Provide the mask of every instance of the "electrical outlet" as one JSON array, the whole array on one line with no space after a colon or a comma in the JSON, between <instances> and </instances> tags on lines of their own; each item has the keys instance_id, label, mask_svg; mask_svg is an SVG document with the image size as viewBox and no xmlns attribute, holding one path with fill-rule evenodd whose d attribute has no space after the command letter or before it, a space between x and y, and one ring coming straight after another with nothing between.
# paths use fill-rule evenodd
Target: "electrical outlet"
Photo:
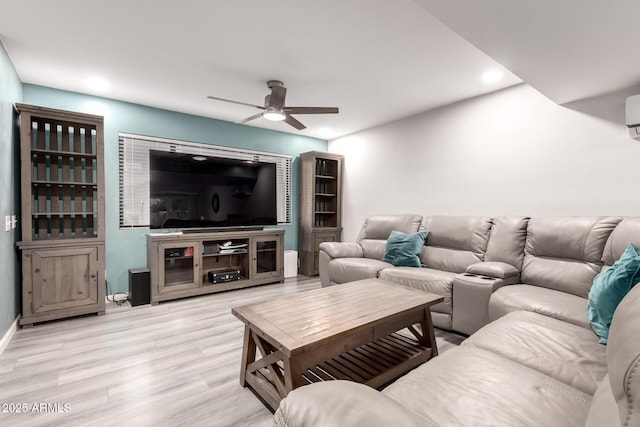
<instances>
[{"instance_id":1,"label":"electrical outlet","mask_svg":"<svg viewBox=\"0 0 640 427\"><path fill-rule=\"evenodd\" d=\"M14 229L17 227L17 219L16 215L12 215L11 220L11 228Z\"/></svg>"},{"instance_id":2,"label":"electrical outlet","mask_svg":"<svg viewBox=\"0 0 640 427\"><path fill-rule=\"evenodd\" d=\"M11 217L10 215L6 215L5 218L5 231L10 231L11 229Z\"/></svg>"}]
</instances>

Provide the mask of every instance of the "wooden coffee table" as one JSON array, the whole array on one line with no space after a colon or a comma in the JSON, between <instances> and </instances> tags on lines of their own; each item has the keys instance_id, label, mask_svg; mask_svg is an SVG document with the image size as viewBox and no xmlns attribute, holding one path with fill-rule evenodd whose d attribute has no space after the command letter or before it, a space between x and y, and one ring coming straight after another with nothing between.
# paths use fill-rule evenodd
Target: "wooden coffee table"
<instances>
[{"instance_id":1,"label":"wooden coffee table","mask_svg":"<svg viewBox=\"0 0 640 427\"><path fill-rule=\"evenodd\" d=\"M282 298L233 308L232 313L245 323L245 329L240 380L242 386L250 385L274 411L282 399L295 388L315 382L338 379L354 381L378 388L437 355L437 349L430 310L431 306L443 301L443 297L393 284L377 279L366 279L359 281L305 292ZM406 328L412 333L397 333Z\"/></svg>"}]
</instances>

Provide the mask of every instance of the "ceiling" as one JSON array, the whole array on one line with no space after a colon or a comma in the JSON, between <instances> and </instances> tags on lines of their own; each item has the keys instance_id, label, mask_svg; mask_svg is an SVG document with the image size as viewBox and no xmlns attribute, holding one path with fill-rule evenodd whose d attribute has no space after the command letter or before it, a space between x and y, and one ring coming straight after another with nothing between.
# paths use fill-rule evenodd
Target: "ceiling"
<instances>
[{"instance_id":1,"label":"ceiling","mask_svg":"<svg viewBox=\"0 0 640 427\"><path fill-rule=\"evenodd\" d=\"M640 0L543 0L525 1L503 0L414 0L439 20L552 100L561 104L602 95L640 85L640 55L637 51L640 40Z\"/></svg>"},{"instance_id":2,"label":"ceiling","mask_svg":"<svg viewBox=\"0 0 640 427\"><path fill-rule=\"evenodd\" d=\"M558 103L578 99L640 83L640 55L634 55L632 41L640 40L640 26L631 25L640 8L638 0L621 1L579 0L520 2L509 0L397 0L391 1L345 0L303 1L289 0L243 0L227 1L113 0L108 2L15 0L0 0L0 36L22 82L106 97L181 112L235 122L255 113L255 108L206 99L208 95L261 105L268 91L266 80L281 79L287 88L288 106L317 106L340 107L339 115L300 115L296 117L308 127L300 132L284 123L257 119L247 125L327 139L332 139L427 110L517 84L524 80ZM102 93L86 85L91 76L105 79L110 87ZM504 73L502 80L487 84L480 78L486 71L498 69ZM629 8L613 8L612 3L622 3Z\"/></svg>"}]
</instances>

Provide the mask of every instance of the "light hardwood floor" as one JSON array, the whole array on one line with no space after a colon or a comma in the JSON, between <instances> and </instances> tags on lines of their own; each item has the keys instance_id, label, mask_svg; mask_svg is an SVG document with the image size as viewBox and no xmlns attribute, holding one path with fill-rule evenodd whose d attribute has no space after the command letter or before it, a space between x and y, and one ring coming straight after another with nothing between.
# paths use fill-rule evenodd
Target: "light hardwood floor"
<instances>
[{"instance_id":1,"label":"light hardwood floor","mask_svg":"<svg viewBox=\"0 0 640 427\"><path fill-rule=\"evenodd\" d=\"M239 374L244 324L231 314L231 307L321 287L319 279L286 279L284 284L268 285L164 303L156 306L109 306L105 316L90 316L49 323L18 331L0 358L0 426L32 426L55 425L100 426L122 425L137 426L272 426L272 415L250 390L239 386ZM435 330L440 352L460 343L463 338L443 331ZM56 409L60 412L36 412L34 409ZM26 413L16 413L16 405L26 409Z\"/></svg>"}]
</instances>

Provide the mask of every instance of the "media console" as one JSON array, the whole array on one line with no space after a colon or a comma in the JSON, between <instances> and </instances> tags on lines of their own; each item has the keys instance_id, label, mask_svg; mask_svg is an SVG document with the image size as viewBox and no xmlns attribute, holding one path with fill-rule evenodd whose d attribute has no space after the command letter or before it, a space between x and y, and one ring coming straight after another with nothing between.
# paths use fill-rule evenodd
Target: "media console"
<instances>
[{"instance_id":1,"label":"media console","mask_svg":"<svg viewBox=\"0 0 640 427\"><path fill-rule=\"evenodd\" d=\"M151 233L147 235L147 261L151 276L151 304L155 305L162 301L284 281L284 230L272 229L262 230L222 231L183 234L179 233ZM210 276L228 278L213 283L208 280ZM236 274L222 275L217 273L235 271Z\"/></svg>"}]
</instances>

